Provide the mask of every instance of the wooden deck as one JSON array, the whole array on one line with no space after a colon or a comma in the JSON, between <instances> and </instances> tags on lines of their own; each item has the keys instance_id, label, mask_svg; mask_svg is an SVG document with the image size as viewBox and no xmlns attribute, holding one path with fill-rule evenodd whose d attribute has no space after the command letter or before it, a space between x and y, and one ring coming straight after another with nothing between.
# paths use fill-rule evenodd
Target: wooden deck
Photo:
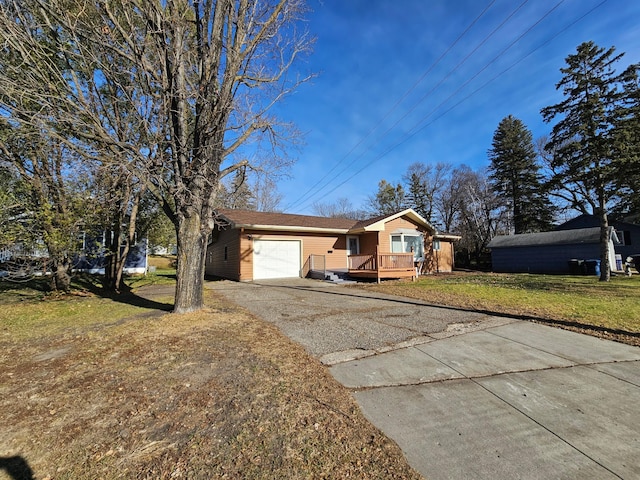
<instances>
[{"instance_id":1,"label":"wooden deck","mask_svg":"<svg viewBox=\"0 0 640 480\"><path fill-rule=\"evenodd\" d=\"M413 253L379 253L375 254L361 254L348 256L348 274L353 277L368 278L375 278L378 282L382 279L401 278L410 278L415 279L416 273Z\"/></svg>"}]
</instances>

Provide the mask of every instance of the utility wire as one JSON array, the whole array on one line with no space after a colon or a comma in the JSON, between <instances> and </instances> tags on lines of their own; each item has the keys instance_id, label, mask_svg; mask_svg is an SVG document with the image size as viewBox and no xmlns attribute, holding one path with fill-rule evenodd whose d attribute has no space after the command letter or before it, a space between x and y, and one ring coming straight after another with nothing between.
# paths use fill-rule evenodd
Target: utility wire
<instances>
[{"instance_id":1,"label":"utility wire","mask_svg":"<svg viewBox=\"0 0 640 480\"><path fill-rule=\"evenodd\" d=\"M474 80L501 57L526 35L530 32L562 4L566 0L561 0L549 10L539 19L520 35L517 37L510 43L497 55L475 74L465 82L426 115L409 131L409 135L413 135L413 132L417 127L421 123L431 116L439 108L445 104L454 97L465 87ZM522 60L527 57L523 57L518 62ZM422 130L421 127L417 132Z\"/></svg>"},{"instance_id":2,"label":"utility wire","mask_svg":"<svg viewBox=\"0 0 640 480\"><path fill-rule=\"evenodd\" d=\"M465 97L439 115L430 122L416 129L418 125L432 114L436 110L450 99L453 95L449 97L439 105L420 121L405 138L382 153L372 161L355 172L350 176L324 194L327 195L333 192L348 182L367 167L378 161L435 122L452 110L476 94L498 78L510 70L541 48L548 44L553 40L607 2L609 0L603 0L598 4L572 22L568 24L557 33L522 57L510 66L496 75ZM491 63L495 62L495 58L490 62ZM552 10L557 9L555 5ZM478 77L476 74L473 78ZM518 38L522 38L523 34ZM303 207L309 206L305 204ZM537 23L536 24L540 23L540 19ZM456 93L460 90L459 88Z\"/></svg>"},{"instance_id":3,"label":"utility wire","mask_svg":"<svg viewBox=\"0 0 640 480\"><path fill-rule=\"evenodd\" d=\"M430 90L424 95L401 117L382 134L378 137L377 141L372 144L349 163L332 178L321 187L312 197L318 194L324 188L330 184L330 182L345 172L367 153L372 150L374 146L387 136L396 126L412 112L443 83L465 63L470 58L518 12L522 8L527 4L529 0L525 0L515 9L496 27L466 56L452 69ZM363 169L367 166L365 165Z\"/></svg>"},{"instance_id":4,"label":"utility wire","mask_svg":"<svg viewBox=\"0 0 640 480\"><path fill-rule=\"evenodd\" d=\"M407 139L422 131L426 128L471 97L473 96L488 85L512 69L541 48L547 45L553 40L607 2L609 0L602 0L600 3L593 7L575 20L568 24L562 29L547 40L529 52L507 68L498 73L472 92L470 93L454 104L428 123L415 130L415 132L412 131ZM451 96L446 100L438 106L440 106L448 100ZM423 121L429 116L425 116L421 121ZM431 112L432 114L438 107Z\"/></svg>"},{"instance_id":5,"label":"utility wire","mask_svg":"<svg viewBox=\"0 0 640 480\"><path fill-rule=\"evenodd\" d=\"M422 75L394 104L378 122L368 132L365 136L361 139L319 180L311 187L307 191L307 192L290 203L283 211L286 211L309 196L317 186L321 184L336 168L368 138L373 134L373 133L418 86L427 76L444 58L471 29L490 8L495 4L496 0L492 0L482 11L466 28L454 41ZM323 185L313 196L320 192L326 185ZM335 176L345 171L343 170ZM347 168L352 165L350 163Z\"/></svg>"}]
</instances>

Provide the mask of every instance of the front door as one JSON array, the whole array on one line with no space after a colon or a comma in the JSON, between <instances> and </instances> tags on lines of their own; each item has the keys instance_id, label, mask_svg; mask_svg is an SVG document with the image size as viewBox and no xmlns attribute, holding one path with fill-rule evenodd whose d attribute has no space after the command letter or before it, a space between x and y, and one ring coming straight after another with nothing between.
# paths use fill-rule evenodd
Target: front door
<instances>
[{"instance_id":1,"label":"front door","mask_svg":"<svg viewBox=\"0 0 640 480\"><path fill-rule=\"evenodd\" d=\"M359 250L359 237L357 236L347 236L347 244L346 248L347 252L347 256L352 255L356 255L360 253Z\"/></svg>"}]
</instances>

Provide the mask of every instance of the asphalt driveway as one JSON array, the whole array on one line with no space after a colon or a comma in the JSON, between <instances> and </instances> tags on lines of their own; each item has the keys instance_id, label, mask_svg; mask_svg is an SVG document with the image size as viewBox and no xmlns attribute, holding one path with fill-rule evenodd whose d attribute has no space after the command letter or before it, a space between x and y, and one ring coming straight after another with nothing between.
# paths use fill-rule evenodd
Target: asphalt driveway
<instances>
[{"instance_id":1,"label":"asphalt driveway","mask_svg":"<svg viewBox=\"0 0 640 480\"><path fill-rule=\"evenodd\" d=\"M327 365L334 377L352 391L366 417L400 445L410 464L428 479L640 479L640 348L514 319L427 305L421 302L306 279L250 283L212 282L206 285L275 325Z\"/></svg>"}]
</instances>

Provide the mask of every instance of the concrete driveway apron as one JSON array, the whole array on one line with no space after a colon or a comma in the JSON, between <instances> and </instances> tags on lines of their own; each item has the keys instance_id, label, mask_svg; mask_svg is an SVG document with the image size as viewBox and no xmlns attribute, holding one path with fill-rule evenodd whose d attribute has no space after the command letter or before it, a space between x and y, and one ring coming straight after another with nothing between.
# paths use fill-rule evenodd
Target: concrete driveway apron
<instances>
[{"instance_id":1,"label":"concrete driveway apron","mask_svg":"<svg viewBox=\"0 0 640 480\"><path fill-rule=\"evenodd\" d=\"M528 322L453 309L430 306L422 302L308 280L298 279L252 283L212 282L208 286L275 325L327 365L335 378L352 391L366 417L399 445L411 465L429 479L640 479L640 348L630 346Z\"/></svg>"}]
</instances>

